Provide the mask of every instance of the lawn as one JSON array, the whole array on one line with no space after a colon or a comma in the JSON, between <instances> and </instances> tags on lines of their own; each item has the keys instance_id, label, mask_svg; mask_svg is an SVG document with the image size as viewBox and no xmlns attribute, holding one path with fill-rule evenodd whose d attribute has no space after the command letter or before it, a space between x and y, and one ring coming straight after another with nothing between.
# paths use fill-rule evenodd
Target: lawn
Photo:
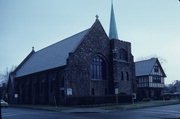
<instances>
[{"instance_id":1,"label":"lawn","mask_svg":"<svg viewBox=\"0 0 180 119\"><path fill-rule=\"evenodd\" d=\"M135 109L151 107L162 106L169 105L180 104L180 102L177 100L170 100L168 101L157 101L141 102L137 102L134 104L108 104L94 105L90 105L76 106L72 107L60 106L42 105L8 105L11 107L26 108L33 109L46 110L53 111L57 111L70 110L80 108L97 108L105 110L124 110Z\"/></svg>"},{"instance_id":2,"label":"lawn","mask_svg":"<svg viewBox=\"0 0 180 119\"><path fill-rule=\"evenodd\" d=\"M101 107L102 109L109 110L118 110L116 109L124 110L135 109L142 108L153 107L160 106L171 105L176 104L180 104L180 102L177 100L173 100L171 101L156 101L142 102L138 102L134 104L125 104L119 105L105 106Z\"/></svg>"}]
</instances>

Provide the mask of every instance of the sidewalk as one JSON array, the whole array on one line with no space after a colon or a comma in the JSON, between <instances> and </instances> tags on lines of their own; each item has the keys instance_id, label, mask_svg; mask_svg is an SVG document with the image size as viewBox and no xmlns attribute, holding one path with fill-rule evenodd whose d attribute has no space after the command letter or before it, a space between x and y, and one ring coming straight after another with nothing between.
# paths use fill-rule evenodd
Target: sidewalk
<instances>
[{"instance_id":1,"label":"sidewalk","mask_svg":"<svg viewBox=\"0 0 180 119\"><path fill-rule=\"evenodd\" d=\"M10 105L10 107L22 108L26 108L40 110L57 111L67 113L106 113L111 112L117 110L124 110L137 109L142 108L155 107L160 106L171 105L180 104L180 102L177 100L172 100L166 101L160 100L162 101L158 101L142 102L138 102L134 104L127 104L111 105L107 105L101 106L103 105L98 105L95 107L88 105L90 106L76 107L67 107L59 106L57 107L53 106L37 105Z\"/></svg>"},{"instance_id":2,"label":"sidewalk","mask_svg":"<svg viewBox=\"0 0 180 119\"><path fill-rule=\"evenodd\" d=\"M140 102L133 104L127 104L111 105L103 106L91 107L93 108L89 107L88 108L84 107L77 107L67 110L63 110L60 112L71 113L104 113L111 112L117 110L128 110L133 109L146 108L151 107L164 106L169 105L180 104L180 102L177 100L172 100L164 101L160 100L162 101L154 101L144 102Z\"/></svg>"},{"instance_id":3,"label":"sidewalk","mask_svg":"<svg viewBox=\"0 0 180 119\"><path fill-rule=\"evenodd\" d=\"M76 108L68 110L63 110L60 112L71 113L105 113L110 112L113 110L108 110L102 109L98 107L94 107L96 108Z\"/></svg>"}]
</instances>

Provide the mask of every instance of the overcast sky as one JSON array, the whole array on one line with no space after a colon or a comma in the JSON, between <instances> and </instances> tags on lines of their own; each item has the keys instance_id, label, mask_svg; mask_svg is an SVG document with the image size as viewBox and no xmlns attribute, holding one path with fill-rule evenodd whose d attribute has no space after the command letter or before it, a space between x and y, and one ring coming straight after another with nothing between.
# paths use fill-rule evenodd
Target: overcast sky
<instances>
[{"instance_id":1,"label":"overcast sky","mask_svg":"<svg viewBox=\"0 0 180 119\"><path fill-rule=\"evenodd\" d=\"M106 32L109 33L110 10L111 4L111 0L0 0L0 73L5 73L7 66L9 69L13 66L17 66L31 51L33 45L36 51L81 31L91 27L95 20L95 15L98 14L101 22ZM114 6L119 39L131 42L132 44L132 51L136 61L147 57L158 56L163 61L162 65L167 75L166 83L170 83L174 80L180 80L180 6L180 2L177 0L114 0Z\"/></svg>"}]
</instances>

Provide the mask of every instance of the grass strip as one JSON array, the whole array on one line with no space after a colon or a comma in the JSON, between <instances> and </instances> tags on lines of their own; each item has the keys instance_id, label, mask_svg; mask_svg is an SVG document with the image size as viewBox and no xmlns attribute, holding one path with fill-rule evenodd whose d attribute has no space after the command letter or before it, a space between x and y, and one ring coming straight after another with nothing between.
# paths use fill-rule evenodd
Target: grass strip
<instances>
[{"instance_id":1,"label":"grass strip","mask_svg":"<svg viewBox=\"0 0 180 119\"><path fill-rule=\"evenodd\" d=\"M55 107L57 106L43 105L9 105L10 107L23 108L34 109L41 110L54 111L59 111L72 109L74 107L69 107L59 106Z\"/></svg>"},{"instance_id":2,"label":"grass strip","mask_svg":"<svg viewBox=\"0 0 180 119\"><path fill-rule=\"evenodd\" d=\"M120 105L108 106L101 107L101 109L110 110L127 110L134 109L145 108L149 107L164 106L169 105L180 104L180 102L176 102L172 101L174 102L141 102L133 104L124 105Z\"/></svg>"}]
</instances>

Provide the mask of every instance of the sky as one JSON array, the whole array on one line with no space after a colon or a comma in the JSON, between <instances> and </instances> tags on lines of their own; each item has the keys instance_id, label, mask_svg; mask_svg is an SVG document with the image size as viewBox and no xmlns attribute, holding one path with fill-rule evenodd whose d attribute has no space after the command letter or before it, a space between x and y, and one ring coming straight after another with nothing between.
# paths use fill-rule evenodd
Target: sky
<instances>
[{"instance_id":1,"label":"sky","mask_svg":"<svg viewBox=\"0 0 180 119\"><path fill-rule=\"evenodd\" d=\"M108 35L109 30L110 14L111 0L0 0L0 73L3 74L13 66L18 66L22 61L31 51L34 46L36 51L37 51L47 46L57 42L65 38L91 27L95 20L96 13L99 15L99 19ZM180 31L180 4L179 0L114 0L114 8L119 39L130 42L132 46L132 52L136 61L152 57L159 57L160 60L167 76L165 84L173 82L175 80L180 80Z\"/></svg>"}]
</instances>

